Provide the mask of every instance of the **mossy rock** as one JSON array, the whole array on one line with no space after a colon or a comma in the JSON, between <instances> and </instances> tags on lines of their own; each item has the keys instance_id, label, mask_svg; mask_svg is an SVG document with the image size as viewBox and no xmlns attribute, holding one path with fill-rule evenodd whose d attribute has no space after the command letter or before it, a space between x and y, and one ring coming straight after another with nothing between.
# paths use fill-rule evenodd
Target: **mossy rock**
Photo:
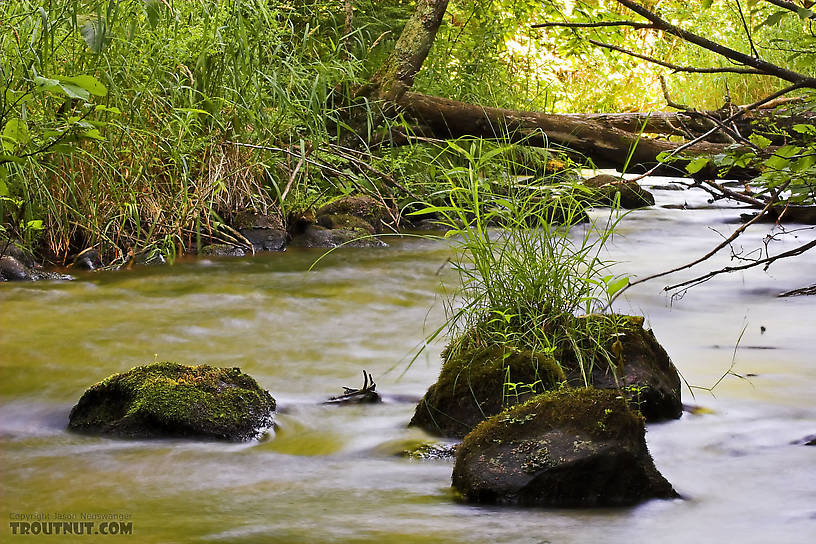
<instances>
[{"instance_id":1,"label":"mossy rock","mask_svg":"<svg viewBox=\"0 0 816 544\"><path fill-rule=\"evenodd\" d=\"M606 350L616 358L614 370L602 364L593 367L590 377L590 385L602 389L620 389L633 409L637 410L645 417L647 422L654 422L678 418L682 416L681 381L678 372L664 348L660 345L652 331L644 328L644 318L640 316L613 316L624 319L619 327L620 333L606 342ZM567 375L569 384L575 386L585 386L583 377L573 352L568 351L561 354L558 358ZM600 320L612 317L597 315L579 319Z\"/></svg>"},{"instance_id":2,"label":"mossy rock","mask_svg":"<svg viewBox=\"0 0 816 544\"><path fill-rule=\"evenodd\" d=\"M376 233L375 228L363 219L354 215L344 214L326 214L318 216L317 221L318 225L328 229L344 229L365 231L372 235Z\"/></svg>"},{"instance_id":3,"label":"mossy rock","mask_svg":"<svg viewBox=\"0 0 816 544\"><path fill-rule=\"evenodd\" d=\"M315 214L317 217L337 215L344 216L353 216L362 220L373 228L376 233L382 232L383 223L387 221L388 214L382 203L371 197L362 195L352 195L335 200L319 208Z\"/></svg>"},{"instance_id":4,"label":"mossy rock","mask_svg":"<svg viewBox=\"0 0 816 544\"><path fill-rule=\"evenodd\" d=\"M341 228L333 229L328 229L319 225L312 224L307 226L303 232L292 239L289 245L292 247L315 248L334 248L342 245L346 247L368 248L373 247L386 247L386 244L377 238L372 236L368 230L360 229L345 229Z\"/></svg>"},{"instance_id":5,"label":"mossy rock","mask_svg":"<svg viewBox=\"0 0 816 544\"><path fill-rule=\"evenodd\" d=\"M211 244L202 247L199 252L199 255L218 257L242 257L246 255L244 249L240 247L228 244Z\"/></svg>"},{"instance_id":6,"label":"mossy rock","mask_svg":"<svg viewBox=\"0 0 816 544\"><path fill-rule=\"evenodd\" d=\"M584 185L591 190L590 202L600 205L610 206L614 204L616 194L620 192L620 207L627 209L641 208L655 204L654 196L636 182L623 180L612 175L602 174L584 181Z\"/></svg>"},{"instance_id":7,"label":"mossy rock","mask_svg":"<svg viewBox=\"0 0 816 544\"><path fill-rule=\"evenodd\" d=\"M534 395L550 389L567 378L555 360L543 354L526 351L519 351L499 346L477 346L473 344L455 349L448 348L443 354L443 365L437 382L430 387L419 403L409 425L419 427L434 435L456 438L462 438L481 421L499 412L507 406L523 402ZM513 390L507 387L507 383L520 384Z\"/></svg>"},{"instance_id":8,"label":"mossy rock","mask_svg":"<svg viewBox=\"0 0 816 544\"><path fill-rule=\"evenodd\" d=\"M679 495L656 469L646 446L644 421L641 416L630 410L622 397L613 391L582 388L553 391L535 397L523 404L508 409L478 425L457 448L452 480L453 486L467 502L478 503L557 507L588 507L632 505L653 498L674 498Z\"/></svg>"},{"instance_id":9,"label":"mossy rock","mask_svg":"<svg viewBox=\"0 0 816 544\"><path fill-rule=\"evenodd\" d=\"M166 362L160 362L134 368L126 372L113 375L88 389L70 412L68 429L81 432L127 438L187 437L241 441L251 439L272 423L272 413L275 409L275 400L250 377L236 368L219 368L208 366L190 366Z\"/></svg>"},{"instance_id":10,"label":"mossy rock","mask_svg":"<svg viewBox=\"0 0 816 544\"><path fill-rule=\"evenodd\" d=\"M438 436L461 438L481 421L507 407L527 400L530 396L553 389L563 382L575 387L585 386L584 375L572 348L559 350L553 358L541 353L517 350L497 345L483 346L465 337L453 342L443 353L443 365L437 382L430 387L418 405L410 424ZM644 318L639 316L595 315L577 318L576 324L609 335L605 342L607 352L613 357L612 366L602 357L587 371L589 384L597 388L618 390L629 401L632 408L641 412L648 422L679 418L682 414L681 381L676 368L651 331L643 328ZM507 388L508 384L518 384L515 395Z\"/></svg>"}]
</instances>

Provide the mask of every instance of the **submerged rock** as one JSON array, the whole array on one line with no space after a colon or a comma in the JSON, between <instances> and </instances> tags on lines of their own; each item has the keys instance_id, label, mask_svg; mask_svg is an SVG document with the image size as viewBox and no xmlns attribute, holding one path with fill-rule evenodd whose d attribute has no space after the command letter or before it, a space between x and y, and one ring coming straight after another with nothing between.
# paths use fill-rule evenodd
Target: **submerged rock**
<instances>
[{"instance_id":1,"label":"submerged rock","mask_svg":"<svg viewBox=\"0 0 816 544\"><path fill-rule=\"evenodd\" d=\"M785 224L794 223L800 223L810 225L816 225L816 206L800 205L781 205L771 209L762 216L758 221L762 223L781 223ZM759 213L747 213L740 216L742 220L746 222L755 218Z\"/></svg>"},{"instance_id":2,"label":"submerged rock","mask_svg":"<svg viewBox=\"0 0 816 544\"><path fill-rule=\"evenodd\" d=\"M10 255L0 256L0 282L13 281L29 281L52 280L72 280L72 276L55 272L42 271L40 268L28 266L16 258Z\"/></svg>"},{"instance_id":3,"label":"submerged rock","mask_svg":"<svg viewBox=\"0 0 816 544\"><path fill-rule=\"evenodd\" d=\"M400 451L398 455L409 459L426 461L439 460L451 460L455 456L458 444L430 443L423 443L415 446L406 448Z\"/></svg>"},{"instance_id":4,"label":"submerged rock","mask_svg":"<svg viewBox=\"0 0 816 544\"><path fill-rule=\"evenodd\" d=\"M276 401L252 379L237 368L218 368L204 365L192 366L163 362L137 367L123 373L113 375L88 389L70 412L68 429L82 432L128 438L187 437L239 441L251 439L261 430L271 424Z\"/></svg>"},{"instance_id":5,"label":"submerged rock","mask_svg":"<svg viewBox=\"0 0 816 544\"><path fill-rule=\"evenodd\" d=\"M542 394L521 405L510 408L482 423L471 432L457 449L452 479L453 486L467 502L480 503L559 507L586 507L631 505L653 498L675 498L679 495L656 469L646 446L644 420L630 410L623 398L612 391L584 388L562 390Z\"/></svg>"},{"instance_id":6,"label":"submerged rock","mask_svg":"<svg viewBox=\"0 0 816 544\"><path fill-rule=\"evenodd\" d=\"M30 281L34 279L31 270L17 259L9 255L0 256L0 281Z\"/></svg>"},{"instance_id":7,"label":"submerged rock","mask_svg":"<svg viewBox=\"0 0 816 544\"><path fill-rule=\"evenodd\" d=\"M620 193L620 207L627 209L641 208L655 204L654 196L648 191L640 186L637 182L622 180L617 177L605 174L601 174L584 181L584 185L591 189L593 201L601 205L612 205L615 200L616 193Z\"/></svg>"},{"instance_id":8,"label":"submerged rock","mask_svg":"<svg viewBox=\"0 0 816 544\"><path fill-rule=\"evenodd\" d=\"M244 249L240 247L228 244L211 244L202 247L199 252L200 255L219 257L242 257L246 255Z\"/></svg>"},{"instance_id":9,"label":"submerged rock","mask_svg":"<svg viewBox=\"0 0 816 544\"><path fill-rule=\"evenodd\" d=\"M681 383L677 370L651 331L643 328L643 318L632 316L599 316L582 317L578 324L602 331L604 326L613 327L617 334L607 334L606 349L613 359L612 364L603 359L582 370L575 353L570 349L555 353L554 358L544 354L495 345L488 346L476 345L466 339L455 342L443 352L443 364L437 382L430 387L418 405L410 424L438 436L461 438L480 422L505 408L525 401L536 394L555 389L563 382L575 387L585 385L584 374L595 388L618 390L629 402L632 408L640 411L649 422L680 418L682 414Z\"/></svg>"}]
</instances>

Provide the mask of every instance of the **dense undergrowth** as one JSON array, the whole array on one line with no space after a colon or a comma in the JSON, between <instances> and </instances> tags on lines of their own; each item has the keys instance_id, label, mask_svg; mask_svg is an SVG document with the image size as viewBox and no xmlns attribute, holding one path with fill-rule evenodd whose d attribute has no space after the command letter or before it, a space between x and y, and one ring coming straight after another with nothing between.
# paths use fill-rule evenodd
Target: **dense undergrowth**
<instances>
[{"instance_id":1,"label":"dense undergrowth","mask_svg":"<svg viewBox=\"0 0 816 544\"><path fill-rule=\"evenodd\" d=\"M0 3L0 136L0 229L57 263L68 262L71 254L93 245L109 260L145 250L171 255L194 250L205 240L230 239L232 215L245 210L281 219L350 192L367 192L395 209L438 193L445 185L443 173L458 158L442 145L425 143L394 149L351 151L336 147L335 137L343 128L343 105L350 89L367 80L390 51L414 4L402 0L356 1L353 23L348 29L342 0L269 3L262 0L84 0L12 0ZM611 2L527 2L459 0L451 2L441 31L414 87L420 91L487 104L550 111L604 111L661 107L657 70L631 58L594 49L573 30L530 30L530 22L564 19L593 20L615 16ZM768 91L770 82L727 75L706 76L691 75L668 80L677 100L716 108L727 89L735 103L745 102ZM728 45L745 46L741 23L728 3L717 3L702 12L693 3L671 2L666 6L684 25L711 30ZM797 20L783 18L761 28L756 39L774 55L812 72L811 56L791 52L809 46ZM622 30L605 39L621 44L638 45L680 63L700 55L676 42ZM518 149L513 152L533 174L550 155ZM758 9L750 13L751 24L761 24L772 11ZM797 38L783 47L776 37L790 34Z\"/></svg>"}]
</instances>

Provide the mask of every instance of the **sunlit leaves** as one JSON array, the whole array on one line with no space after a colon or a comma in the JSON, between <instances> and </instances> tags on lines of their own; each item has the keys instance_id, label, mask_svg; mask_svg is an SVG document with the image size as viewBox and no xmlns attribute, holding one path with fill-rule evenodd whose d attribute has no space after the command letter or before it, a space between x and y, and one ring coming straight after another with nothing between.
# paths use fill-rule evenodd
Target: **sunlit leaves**
<instances>
[{"instance_id":1,"label":"sunlit leaves","mask_svg":"<svg viewBox=\"0 0 816 544\"><path fill-rule=\"evenodd\" d=\"M0 137L2 144L2 150L9 153L13 153L17 149L25 145L30 141L30 137L27 125L24 120L17 118L13 118L7 122Z\"/></svg>"},{"instance_id":2,"label":"sunlit leaves","mask_svg":"<svg viewBox=\"0 0 816 544\"><path fill-rule=\"evenodd\" d=\"M761 149L764 149L771 145L772 141L758 133L754 133L750 135L749 140L750 141Z\"/></svg>"},{"instance_id":3,"label":"sunlit leaves","mask_svg":"<svg viewBox=\"0 0 816 544\"><path fill-rule=\"evenodd\" d=\"M686 167L686 171L691 174L695 174L704 168L710 161L710 157L697 157L689 163Z\"/></svg>"}]
</instances>

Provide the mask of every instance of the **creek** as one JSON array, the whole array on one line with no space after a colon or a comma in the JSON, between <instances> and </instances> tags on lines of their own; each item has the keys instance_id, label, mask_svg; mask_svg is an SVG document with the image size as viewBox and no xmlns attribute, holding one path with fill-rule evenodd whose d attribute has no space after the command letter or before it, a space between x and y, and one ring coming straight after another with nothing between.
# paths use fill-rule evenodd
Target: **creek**
<instances>
[{"instance_id":1,"label":"creek","mask_svg":"<svg viewBox=\"0 0 816 544\"><path fill-rule=\"evenodd\" d=\"M389 248L337 250L307 273L320 251L296 250L239 259L190 259L168 266L112 273L82 274L73 282L14 283L0 286L0 490L1 540L8 541L10 515L28 513L129 513L134 527L129 542L303 542L563 543L812 542L816 533L815 448L793 443L816 432L816 297L776 298L776 293L813 284L816 252L762 269L717 277L677 298L663 293L662 286L691 276L678 274L634 287L617 304L617 311L644 315L689 385L710 387L734 363L733 371L749 378L725 377L713 392L683 389L684 402L705 408L676 421L648 426L647 441L658 468L685 499L653 502L626 509L559 510L479 507L457 504L450 491L451 460L417 461L394 455L424 435L406 427L418 399L439 374L441 342L434 343L409 367L408 363L419 342L444 321L441 280L452 286L457 278L445 263L452 249L442 242L407 238L389 240ZM175 440L126 441L67 433L67 414L86 388L107 375L156 360L238 367L257 379L279 401L278 430L267 439L240 444ZM740 210L721 207L692 210L664 209L660 204L705 204L703 192L655 190L658 206L632 212L623 221L609 251L617 272L642 276L693 260L731 232ZM363 368L372 373L386 402L378 405L330 406L319 404L345 386L360 387ZM747 250L760 247L769 226L750 230L738 243ZM814 231L803 231L799 240L770 242L773 253L793 248ZM706 270L729 263L727 251L701 267Z\"/></svg>"}]
</instances>

